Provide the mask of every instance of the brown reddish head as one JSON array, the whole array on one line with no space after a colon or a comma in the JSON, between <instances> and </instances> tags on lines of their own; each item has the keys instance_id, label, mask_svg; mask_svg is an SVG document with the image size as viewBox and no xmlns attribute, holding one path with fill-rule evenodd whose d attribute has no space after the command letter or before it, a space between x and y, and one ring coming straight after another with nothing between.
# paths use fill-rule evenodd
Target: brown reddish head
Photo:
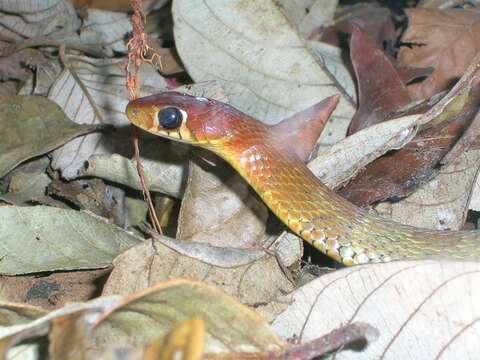
<instances>
[{"instance_id":1,"label":"brown reddish head","mask_svg":"<svg viewBox=\"0 0 480 360\"><path fill-rule=\"evenodd\" d=\"M226 104L213 100L201 97L197 97L177 92L166 92L133 100L127 105L126 112L129 119L133 124L147 131L160 136L204 147L215 148L217 144L221 146L230 141L234 141L239 130L244 131L251 127L255 128L264 126L255 120Z\"/></svg>"}]
</instances>

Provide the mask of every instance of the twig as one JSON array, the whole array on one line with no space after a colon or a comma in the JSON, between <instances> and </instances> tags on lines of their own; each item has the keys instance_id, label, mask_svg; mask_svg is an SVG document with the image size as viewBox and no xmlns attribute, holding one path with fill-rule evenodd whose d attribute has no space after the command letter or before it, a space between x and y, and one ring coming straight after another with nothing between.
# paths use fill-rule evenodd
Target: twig
<instances>
[{"instance_id":1,"label":"twig","mask_svg":"<svg viewBox=\"0 0 480 360\"><path fill-rule=\"evenodd\" d=\"M129 100L137 99L140 94L140 68L144 52L147 47L146 40L147 36L144 30L144 23L145 17L142 11L142 0L129 0L133 11L131 19L133 31L132 37L127 44L128 52L128 60L125 66L127 87ZM134 137L134 143L136 166L142 188L143 195L147 202L149 215L151 221L156 231L162 235L162 232L148 188L148 186L140 159L137 134L135 132Z\"/></svg>"}]
</instances>

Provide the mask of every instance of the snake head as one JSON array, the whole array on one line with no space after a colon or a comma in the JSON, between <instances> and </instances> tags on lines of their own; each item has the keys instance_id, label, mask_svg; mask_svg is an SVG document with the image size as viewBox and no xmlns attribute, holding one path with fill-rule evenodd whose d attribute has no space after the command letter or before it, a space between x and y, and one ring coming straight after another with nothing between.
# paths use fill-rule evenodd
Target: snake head
<instances>
[{"instance_id":1,"label":"snake head","mask_svg":"<svg viewBox=\"0 0 480 360\"><path fill-rule=\"evenodd\" d=\"M245 115L228 105L214 100L201 97L195 97L187 94L176 92L166 92L141 98L132 101L127 105L126 112L129 119L133 124L153 134L199 146L211 148L219 143L223 143L235 137L233 133L240 123L250 122L257 123L252 119L245 119Z\"/></svg>"}]
</instances>

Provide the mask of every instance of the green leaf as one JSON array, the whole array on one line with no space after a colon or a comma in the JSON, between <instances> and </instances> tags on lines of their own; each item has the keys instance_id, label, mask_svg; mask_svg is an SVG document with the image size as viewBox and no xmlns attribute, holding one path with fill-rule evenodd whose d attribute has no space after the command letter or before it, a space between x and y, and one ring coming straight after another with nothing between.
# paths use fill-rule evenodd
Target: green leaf
<instances>
[{"instance_id":1,"label":"green leaf","mask_svg":"<svg viewBox=\"0 0 480 360\"><path fill-rule=\"evenodd\" d=\"M16 166L27 159L44 154L62 145L75 137L98 130L99 126L85 125L80 125L70 121L60 107L52 101L44 97L36 96L13 96L0 99L0 178L6 174Z\"/></svg>"},{"instance_id":2,"label":"green leaf","mask_svg":"<svg viewBox=\"0 0 480 360\"><path fill-rule=\"evenodd\" d=\"M12 275L47 271L98 268L109 266L114 258L119 254L134 245L142 241L142 239L127 232L103 219L84 212L43 206L26 207L6 206L0 208L0 274Z\"/></svg>"}]
</instances>

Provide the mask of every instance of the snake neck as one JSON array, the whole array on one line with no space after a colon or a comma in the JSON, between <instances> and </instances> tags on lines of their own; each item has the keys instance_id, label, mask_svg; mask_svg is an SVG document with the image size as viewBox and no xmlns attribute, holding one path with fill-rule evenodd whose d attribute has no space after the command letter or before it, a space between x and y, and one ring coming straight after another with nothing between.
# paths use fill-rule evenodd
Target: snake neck
<instances>
[{"instance_id":1,"label":"snake neck","mask_svg":"<svg viewBox=\"0 0 480 360\"><path fill-rule=\"evenodd\" d=\"M219 154L231 164L253 188L277 217L283 221L291 230L325 254L339 262L349 265L405 259L446 258L480 260L480 233L476 231L434 231L403 225L368 213L345 200L320 182L298 157L279 144L263 138L261 142L251 143L241 148L230 146Z\"/></svg>"}]
</instances>

